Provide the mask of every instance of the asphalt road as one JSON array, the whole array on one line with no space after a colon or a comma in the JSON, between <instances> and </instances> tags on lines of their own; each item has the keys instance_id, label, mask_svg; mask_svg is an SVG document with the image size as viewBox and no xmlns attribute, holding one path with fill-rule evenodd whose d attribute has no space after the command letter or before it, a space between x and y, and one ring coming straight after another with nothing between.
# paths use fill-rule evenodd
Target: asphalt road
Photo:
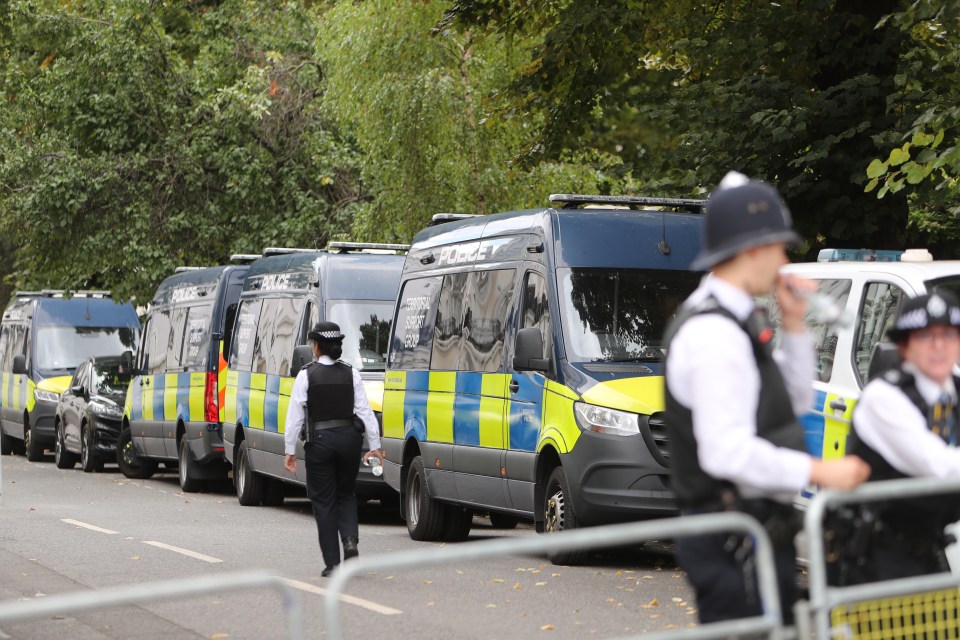
<instances>
[{"instance_id":1,"label":"asphalt road","mask_svg":"<svg viewBox=\"0 0 960 640\"><path fill-rule=\"evenodd\" d=\"M307 637L327 637L323 608L324 580L314 521L305 497L291 495L281 507L240 507L230 486L200 494L181 494L175 473L160 473L150 480L128 480L110 464L102 474L56 469L50 456L42 463L28 463L24 457L3 456L0 504L0 602L36 599L62 593L262 569L288 578L302 596ZM673 561L667 543L648 544L596 553L585 566L557 567L542 557L520 555L427 568L368 573L348 584L350 599L340 605L344 638L490 639L519 638L608 638L694 625L696 618L691 591ZM190 638L288 638L282 598L276 590L260 589L218 593L74 614L54 615L30 621L0 624L0 640L137 638L142 640ZM412 541L397 513L373 503L360 508L360 556L365 557L413 548L428 553L441 544ZM512 530L493 530L486 518L476 517L470 540L537 535L528 524Z\"/></svg>"}]
</instances>

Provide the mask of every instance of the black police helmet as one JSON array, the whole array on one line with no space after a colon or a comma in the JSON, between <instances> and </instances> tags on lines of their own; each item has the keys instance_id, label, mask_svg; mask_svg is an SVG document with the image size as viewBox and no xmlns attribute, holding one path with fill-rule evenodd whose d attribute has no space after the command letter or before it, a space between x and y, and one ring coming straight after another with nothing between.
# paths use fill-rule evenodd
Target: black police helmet
<instances>
[{"instance_id":1,"label":"black police helmet","mask_svg":"<svg viewBox=\"0 0 960 640\"><path fill-rule=\"evenodd\" d=\"M326 321L322 321L315 324L308 334L308 339L316 341L337 342L342 341L345 336L341 333L340 328L336 323Z\"/></svg>"},{"instance_id":2,"label":"black police helmet","mask_svg":"<svg viewBox=\"0 0 960 640\"><path fill-rule=\"evenodd\" d=\"M775 188L764 182L749 180L741 174L731 171L710 195L707 201L703 235L703 247L691 267L697 270L708 269L750 248L781 242L791 245L798 245L801 239L792 229L791 213Z\"/></svg>"},{"instance_id":3,"label":"black police helmet","mask_svg":"<svg viewBox=\"0 0 960 640\"><path fill-rule=\"evenodd\" d=\"M888 331L889 338L895 342L905 342L912 331L938 325L943 326L960 327L960 303L954 295L945 291L930 294L926 294L907 299L901 306L893 326Z\"/></svg>"}]
</instances>

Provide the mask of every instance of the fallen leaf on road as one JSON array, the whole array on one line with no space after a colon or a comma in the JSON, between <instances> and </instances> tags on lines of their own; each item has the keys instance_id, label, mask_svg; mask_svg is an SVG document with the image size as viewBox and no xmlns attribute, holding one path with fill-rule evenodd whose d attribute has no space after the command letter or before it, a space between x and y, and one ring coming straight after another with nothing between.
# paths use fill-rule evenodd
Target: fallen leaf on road
<instances>
[{"instance_id":1,"label":"fallen leaf on road","mask_svg":"<svg viewBox=\"0 0 960 640\"><path fill-rule=\"evenodd\" d=\"M520 582L516 582L513 586L513 589L517 590L521 589L521 584Z\"/></svg>"},{"instance_id":2,"label":"fallen leaf on road","mask_svg":"<svg viewBox=\"0 0 960 640\"><path fill-rule=\"evenodd\" d=\"M552 573L551 576L554 577L558 577L561 575L558 573Z\"/></svg>"},{"instance_id":3,"label":"fallen leaf on road","mask_svg":"<svg viewBox=\"0 0 960 640\"><path fill-rule=\"evenodd\" d=\"M229 635L225 633L216 633L209 636L210 640L216 640L229 637Z\"/></svg>"},{"instance_id":4,"label":"fallen leaf on road","mask_svg":"<svg viewBox=\"0 0 960 640\"><path fill-rule=\"evenodd\" d=\"M535 586L544 586L548 583L544 582L539 582L535 583Z\"/></svg>"},{"instance_id":5,"label":"fallen leaf on road","mask_svg":"<svg viewBox=\"0 0 960 640\"><path fill-rule=\"evenodd\" d=\"M423 584L432 584L432 580L426 579L423 582Z\"/></svg>"},{"instance_id":6,"label":"fallen leaf on road","mask_svg":"<svg viewBox=\"0 0 960 640\"><path fill-rule=\"evenodd\" d=\"M683 599L679 597L673 597L672 600L674 602L682 602Z\"/></svg>"},{"instance_id":7,"label":"fallen leaf on road","mask_svg":"<svg viewBox=\"0 0 960 640\"><path fill-rule=\"evenodd\" d=\"M540 629L545 631L548 630L553 630L554 626L551 624L545 624L540 627Z\"/></svg>"},{"instance_id":8,"label":"fallen leaf on road","mask_svg":"<svg viewBox=\"0 0 960 640\"><path fill-rule=\"evenodd\" d=\"M142 558L138 556L133 556L129 559L134 560L139 560Z\"/></svg>"},{"instance_id":9,"label":"fallen leaf on road","mask_svg":"<svg viewBox=\"0 0 960 640\"><path fill-rule=\"evenodd\" d=\"M651 600L651 601L644 605L641 605L642 608L651 608L659 606L659 601L655 598Z\"/></svg>"},{"instance_id":10,"label":"fallen leaf on road","mask_svg":"<svg viewBox=\"0 0 960 640\"><path fill-rule=\"evenodd\" d=\"M497 583L503 583L504 581L503 579L495 578L492 581L492 582Z\"/></svg>"},{"instance_id":11,"label":"fallen leaf on road","mask_svg":"<svg viewBox=\"0 0 960 640\"><path fill-rule=\"evenodd\" d=\"M496 605L494 604L486 604L485 607L486 608L490 609L491 608L496 608Z\"/></svg>"},{"instance_id":12,"label":"fallen leaf on road","mask_svg":"<svg viewBox=\"0 0 960 640\"><path fill-rule=\"evenodd\" d=\"M650 580L654 579L653 576L647 575L645 575L644 574L643 579Z\"/></svg>"}]
</instances>

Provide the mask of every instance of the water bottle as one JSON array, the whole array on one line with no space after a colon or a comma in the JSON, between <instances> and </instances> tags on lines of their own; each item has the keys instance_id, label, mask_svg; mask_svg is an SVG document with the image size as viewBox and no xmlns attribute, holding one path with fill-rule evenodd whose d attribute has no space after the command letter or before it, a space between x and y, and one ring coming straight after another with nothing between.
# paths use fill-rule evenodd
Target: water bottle
<instances>
[{"instance_id":1,"label":"water bottle","mask_svg":"<svg viewBox=\"0 0 960 640\"><path fill-rule=\"evenodd\" d=\"M370 467L372 475L377 477L382 476L383 472L383 468L379 458L372 456L366 460L366 465Z\"/></svg>"}]
</instances>

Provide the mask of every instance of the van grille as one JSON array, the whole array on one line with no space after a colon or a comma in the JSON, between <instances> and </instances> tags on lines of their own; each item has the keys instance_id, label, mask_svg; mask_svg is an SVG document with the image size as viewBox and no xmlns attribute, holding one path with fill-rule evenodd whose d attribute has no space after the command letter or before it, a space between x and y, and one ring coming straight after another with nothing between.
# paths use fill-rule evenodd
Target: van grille
<instances>
[{"instance_id":1,"label":"van grille","mask_svg":"<svg viewBox=\"0 0 960 640\"><path fill-rule=\"evenodd\" d=\"M667 431L666 416L664 412L658 412L651 415L648 420L648 427L655 446L653 453L664 466L669 466L669 439Z\"/></svg>"}]
</instances>

